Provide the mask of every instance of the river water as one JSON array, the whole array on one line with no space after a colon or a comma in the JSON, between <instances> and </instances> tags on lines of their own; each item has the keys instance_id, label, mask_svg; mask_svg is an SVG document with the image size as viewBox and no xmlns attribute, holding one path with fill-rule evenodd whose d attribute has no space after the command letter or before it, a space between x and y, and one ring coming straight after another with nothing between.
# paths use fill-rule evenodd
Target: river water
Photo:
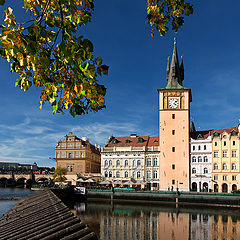
<instances>
[{"instance_id":1,"label":"river water","mask_svg":"<svg viewBox=\"0 0 240 240\"><path fill-rule=\"evenodd\" d=\"M98 235L100 240L186 240L240 240L240 210L235 210L215 208L208 208L182 207L154 205L149 203L143 204L136 203L132 204L114 204L98 202L90 202L86 203L75 203L73 212Z\"/></svg>"},{"instance_id":2,"label":"river water","mask_svg":"<svg viewBox=\"0 0 240 240\"><path fill-rule=\"evenodd\" d=\"M176 208L175 205L170 206L153 204L148 202L144 203L114 203L98 201L84 203L76 202L72 204L72 211L80 218L82 222L88 225L98 236L100 240L240 240L240 209L217 208L197 207L180 207ZM23 197L35 192L27 189L6 189L0 188L0 199L8 197ZM0 200L0 217L7 211L15 205L17 201L12 201Z\"/></svg>"}]
</instances>

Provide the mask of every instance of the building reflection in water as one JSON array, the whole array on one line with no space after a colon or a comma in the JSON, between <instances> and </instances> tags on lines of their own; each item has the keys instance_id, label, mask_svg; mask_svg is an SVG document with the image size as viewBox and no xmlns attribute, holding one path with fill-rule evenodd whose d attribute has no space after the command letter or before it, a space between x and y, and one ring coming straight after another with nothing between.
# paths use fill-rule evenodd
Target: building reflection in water
<instances>
[{"instance_id":1,"label":"building reflection in water","mask_svg":"<svg viewBox=\"0 0 240 240\"><path fill-rule=\"evenodd\" d=\"M158 206L124 205L114 204L86 203L86 207L84 203L76 203L73 212L98 235L100 240L168 240L183 240L187 239L196 240L237 240L240 235L240 217L238 217L238 211L224 212L225 216L220 214L224 211L216 210L188 209L178 208L180 209Z\"/></svg>"}]
</instances>

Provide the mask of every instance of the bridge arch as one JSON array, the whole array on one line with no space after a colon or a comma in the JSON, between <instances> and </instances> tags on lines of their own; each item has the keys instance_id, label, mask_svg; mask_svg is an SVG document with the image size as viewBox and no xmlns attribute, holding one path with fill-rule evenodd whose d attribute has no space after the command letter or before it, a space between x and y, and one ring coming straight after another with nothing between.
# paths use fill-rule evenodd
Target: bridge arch
<instances>
[{"instance_id":1,"label":"bridge arch","mask_svg":"<svg viewBox=\"0 0 240 240\"><path fill-rule=\"evenodd\" d=\"M24 187L25 184L27 179L23 177L19 177L21 178L16 179L16 186L20 187Z\"/></svg>"},{"instance_id":2,"label":"bridge arch","mask_svg":"<svg viewBox=\"0 0 240 240\"><path fill-rule=\"evenodd\" d=\"M0 177L0 187L6 187L7 179L6 177L2 177L1 179Z\"/></svg>"}]
</instances>

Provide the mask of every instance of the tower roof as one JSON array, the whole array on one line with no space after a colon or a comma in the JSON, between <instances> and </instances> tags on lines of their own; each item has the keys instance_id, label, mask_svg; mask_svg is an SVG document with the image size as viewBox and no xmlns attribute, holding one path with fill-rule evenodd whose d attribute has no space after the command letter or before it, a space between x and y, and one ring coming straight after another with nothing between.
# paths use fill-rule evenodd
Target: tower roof
<instances>
[{"instance_id":1,"label":"tower roof","mask_svg":"<svg viewBox=\"0 0 240 240\"><path fill-rule=\"evenodd\" d=\"M168 83L166 87L164 88L169 89L183 89L182 80L183 82L184 75L183 58L181 58L181 64L179 67L179 62L178 58L176 42L176 37L174 40L174 47L171 62L171 66L169 66L169 61L168 59L167 72L167 77Z\"/></svg>"}]
</instances>

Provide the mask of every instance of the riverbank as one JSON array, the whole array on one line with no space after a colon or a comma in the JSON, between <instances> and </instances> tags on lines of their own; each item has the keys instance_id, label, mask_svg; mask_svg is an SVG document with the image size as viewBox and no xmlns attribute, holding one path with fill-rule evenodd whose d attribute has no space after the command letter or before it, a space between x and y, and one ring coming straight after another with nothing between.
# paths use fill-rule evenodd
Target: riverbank
<instances>
[{"instance_id":1,"label":"riverbank","mask_svg":"<svg viewBox=\"0 0 240 240\"><path fill-rule=\"evenodd\" d=\"M155 191L157 192L149 191L138 191L134 192L130 191L129 192L123 191L117 191L113 192L109 190L97 190L89 189L87 193L87 199L96 199L109 200L117 202L124 202L133 201L148 202L166 204L188 205L195 205L216 206L240 208L240 194L208 193L186 192L165 192Z\"/></svg>"}]
</instances>

